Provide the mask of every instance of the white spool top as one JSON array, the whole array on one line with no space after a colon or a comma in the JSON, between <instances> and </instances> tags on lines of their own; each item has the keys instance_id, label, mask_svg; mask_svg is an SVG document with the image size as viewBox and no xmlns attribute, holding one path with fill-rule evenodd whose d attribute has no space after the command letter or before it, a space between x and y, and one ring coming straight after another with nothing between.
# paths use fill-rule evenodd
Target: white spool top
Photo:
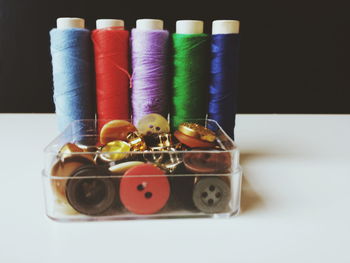
<instances>
[{"instance_id":1,"label":"white spool top","mask_svg":"<svg viewBox=\"0 0 350 263\"><path fill-rule=\"evenodd\" d=\"M237 34L239 33L239 29L240 23L238 20L214 20L212 23L212 34Z\"/></svg>"},{"instance_id":2,"label":"white spool top","mask_svg":"<svg viewBox=\"0 0 350 263\"><path fill-rule=\"evenodd\" d=\"M163 30L164 24L163 20L157 19L138 19L136 22L136 28L142 30Z\"/></svg>"},{"instance_id":3,"label":"white spool top","mask_svg":"<svg viewBox=\"0 0 350 263\"><path fill-rule=\"evenodd\" d=\"M124 29L124 20L112 19L99 19L97 20L96 21L96 28L99 29L108 28L112 28L112 27L116 29L116 30L120 30Z\"/></svg>"},{"instance_id":4,"label":"white spool top","mask_svg":"<svg viewBox=\"0 0 350 263\"><path fill-rule=\"evenodd\" d=\"M179 34L199 34L203 33L203 29L204 25L203 21L199 20L178 20L176 23L176 33Z\"/></svg>"},{"instance_id":5,"label":"white spool top","mask_svg":"<svg viewBox=\"0 0 350 263\"><path fill-rule=\"evenodd\" d=\"M85 20L81 18L75 18L65 17L61 17L56 20L57 25L57 29L62 29L79 28L85 28Z\"/></svg>"}]
</instances>

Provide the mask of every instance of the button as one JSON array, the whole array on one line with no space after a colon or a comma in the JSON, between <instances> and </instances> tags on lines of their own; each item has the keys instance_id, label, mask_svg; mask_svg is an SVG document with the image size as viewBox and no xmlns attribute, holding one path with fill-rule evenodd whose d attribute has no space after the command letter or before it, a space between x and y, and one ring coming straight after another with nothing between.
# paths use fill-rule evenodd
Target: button
<instances>
[{"instance_id":1,"label":"button","mask_svg":"<svg viewBox=\"0 0 350 263\"><path fill-rule=\"evenodd\" d=\"M74 209L79 212L86 215L100 215L117 203L118 200L116 180L111 178L105 178L108 174L107 170L94 166L91 165L82 167L75 171L71 178L67 182L66 192L67 200ZM88 178L81 178L82 177L90 177ZM73 178L78 176L79 178ZM100 178L99 176L104 176Z\"/></svg>"},{"instance_id":2,"label":"button","mask_svg":"<svg viewBox=\"0 0 350 263\"><path fill-rule=\"evenodd\" d=\"M193 201L197 209L198 209L202 212L207 213L220 213L228 211L230 199L231 199L230 188L226 182L222 179L218 177L209 177L205 178L200 178L194 187L193 194Z\"/></svg>"},{"instance_id":3,"label":"button","mask_svg":"<svg viewBox=\"0 0 350 263\"><path fill-rule=\"evenodd\" d=\"M170 192L170 187L168 179L163 171L159 168L151 164L141 164L130 169L125 173L121 180L120 187L120 199L126 209L136 214L152 214L157 212L165 206L169 198Z\"/></svg>"},{"instance_id":4,"label":"button","mask_svg":"<svg viewBox=\"0 0 350 263\"><path fill-rule=\"evenodd\" d=\"M141 164L144 164L144 162L138 161L130 161L128 162L124 162L114 165L110 167L109 166L109 171L113 173L114 174L124 174L126 171L135 166L137 166Z\"/></svg>"},{"instance_id":5,"label":"button","mask_svg":"<svg viewBox=\"0 0 350 263\"><path fill-rule=\"evenodd\" d=\"M127 121L123 120L112 120L104 125L101 130L100 135L100 140L102 144L105 144L109 142L117 140L121 140L126 141L127 139L127 135L131 132L137 131L134 125Z\"/></svg>"},{"instance_id":6,"label":"button","mask_svg":"<svg viewBox=\"0 0 350 263\"><path fill-rule=\"evenodd\" d=\"M75 144L71 143L65 143L67 144L63 145L59 151L59 155L60 154L62 159L63 159L67 157L71 157L72 155L72 153L76 153L83 152L83 149L82 149Z\"/></svg>"},{"instance_id":7,"label":"button","mask_svg":"<svg viewBox=\"0 0 350 263\"><path fill-rule=\"evenodd\" d=\"M210 142L214 142L216 138L216 136L214 132L207 128L203 126L196 123L182 123L178 128L179 131L188 136L193 137L206 141Z\"/></svg>"},{"instance_id":8,"label":"button","mask_svg":"<svg viewBox=\"0 0 350 263\"><path fill-rule=\"evenodd\" d=\"M79 128L83 128L81 127L75 127L74 125L74 132L73 136L74 140L73 143L77 145L80 148L87 152L93 152L96 147L99 141L99 136L96 131L95 122L91 121L78 121L80 125L84 126L84 133L83 135L75 136L78 132Z\"/></svg>"},{"instance_id":9,"label":"button","mask_svg":"<svg viewBox=\"0 0 350 263\"><path fill-rule=\"evenodd\" d=\"M168 121L161 115L154 113L146 115L137 123L137 125L136 126L139 132L144 135L158 134L161 133L167 133L170 131L170 127Z\"/></svg>"},{"instance_id":10,"label":"button","mask_svg":"<svg viewBox=\"0 0 350 263\"><path fill-rule=\"evenodd\" d=\"M58 200L62 202L67 203L66 195L65 192L67 179L64 178L66 177L70 177L73 173L74 171L83 166L88 164L92 164L92 162L87 159L80 156L76 156L72 157L67 157L64 161L60 160L54 164L52 168L51 169L51 176L53 177L51 180L51 185L54 193L58 199ZM56 179L55 178L55 177L61 177Z\"/></svg>"},{"instance_id":11,"label":"button","mask_svg":"<svg viewBox=\"0 0 350 263\"><path fill-rule=\"evenodd\" d=\"M61 149L59 150L58 157L63 161L68 158L79 156L88 159L88 160L93 161L95 156L95 154L88 153L84 153L87 151L77 145L72 143L65 143L67 144L63 145Z\"/></svg>"},{"instance_id":12,"label":"button","mask_svg":"<svg viewBox=\"0 0 350 263\"><path fill-rule=\"evenodd\" d=\"M202 147L207 148L213 148L215 147L215 143L206 141L193 137L189 136L184 134L178 130L176 131L175 131L174 135L178 140L179 141L189 147L194 148L198 148Z\"/></svg>"},{"instance_id":13,"label":"button","mask_svg":"<svg viewBox=\"0 0 350 263\"><path fill-rule=\"evenodd\" d=\"M103 147L101 148L99 157L104 161L108 162L112 162L121 160L127 158L129 152L131 148L129 144L123 141L117 140L116 141L112 141L108 143Z\"/></svg>"},{"instance_id":14,"label":"button","mask_svg":"<svg viewBox=\"0 0 350 263\"><path fill-rule=\"evenodd\" d=\"M193 153L190 151L185 153L183 160L185 165L188 170L194 173L205 174L228 173L230 169L232 160L229 152L210 152L208 148L195 148Z\"/></svg>"},{"instance_id":15,"label":"button","mask_svg":"<svg viewBox=\"0 0 350 263\"><path fill-rule=\"evenodd\" d=\"M101 145L100 143L92 144L91 145L85 144L84 145L80 143L77 143L77 146L81 148L84 152L93 153L97 152L99 149Z\"/></svg>"}]
</instances>

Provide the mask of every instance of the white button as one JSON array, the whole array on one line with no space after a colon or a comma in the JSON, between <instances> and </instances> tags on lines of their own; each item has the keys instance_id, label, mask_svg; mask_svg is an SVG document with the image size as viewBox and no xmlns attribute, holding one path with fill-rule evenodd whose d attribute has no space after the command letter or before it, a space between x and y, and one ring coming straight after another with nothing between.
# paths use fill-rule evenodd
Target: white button
<instances>
[{"instance_id":1,"label":"white button","mask_svg":"<svg viewBox=\"0 0 350 263\"><path fill-rule=\"evenodd\" d=\"M153 113L145 116L138 122L137 127L136 127L141 134L146 135L162 133L166 133L170 131L170 127L168 121L162 116L158 114Z\"/></svg>"}]
</instances>

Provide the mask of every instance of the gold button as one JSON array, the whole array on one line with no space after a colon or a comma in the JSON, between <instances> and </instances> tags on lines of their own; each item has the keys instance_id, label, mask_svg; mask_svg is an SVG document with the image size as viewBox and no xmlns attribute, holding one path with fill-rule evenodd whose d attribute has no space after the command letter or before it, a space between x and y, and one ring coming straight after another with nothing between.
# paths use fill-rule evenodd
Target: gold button
<instances>
[{"instance_id":1,"label":"gold button","mask_svg":"<svg viewBox=\"0 0 350 263\"><path fill-rule=\"evenodd\" d=\"M201 125L194 123L189 123L187 122L180 125L179 124L178 130L182 133L188 136L193 137L206 141L210 142L214 142L216 138L216 136L214 132L207 128Z\"/></svg>"},{"instance_id":2,"label":"gold button","mask_svg":"<svg viewBox=\"0 0 350 263\"><path fill-rule=\"evenodd\" d=\"M170 131L170 127L168 122L162 115L154 113L146 115L144 117L140 119L136 126L139 132L144 135L158 134L161 133L167 133Z\"/></svg>"},{"instance_id":3,"label":"gold button","mask_svg":"<svg viewBox=\"0 0 350 263\"><path fill-rule=\"evenodd\" d=\"M103 160L108 162L117 161L124 159L129 155L128 151L129 152L131 148L129 144L126 142L120 140L116 140L108 143L100 149L100 158Z\"/></svg>"}]
</instances>

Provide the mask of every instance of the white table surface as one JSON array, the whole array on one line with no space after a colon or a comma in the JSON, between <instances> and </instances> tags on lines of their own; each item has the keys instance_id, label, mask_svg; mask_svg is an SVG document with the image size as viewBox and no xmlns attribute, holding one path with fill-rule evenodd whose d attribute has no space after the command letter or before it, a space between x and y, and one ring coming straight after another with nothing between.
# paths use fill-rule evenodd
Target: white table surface
<instances>
[{"instance_id":1,"label":"white table surface","mask_svg":"<svg viewBox=\"0 0 350 263\"><path fill-rule=\"evenodd\" d=\"M239 216L229 219L184 219L78 223L60 223L52 221L44 215L43 189L40 175L43 164L43 148L57 135L54 114L0 114L0 139L1 143L0 160L1 167L0 214L0 262L6 263L13 262L122 262L163 262L235 262L239 263L250 262L299 262L350 262L350 115L239 115L237 120L236 139L241 149L241 163L244 169L242 211Z\"/></svg>"}]
</instances>

